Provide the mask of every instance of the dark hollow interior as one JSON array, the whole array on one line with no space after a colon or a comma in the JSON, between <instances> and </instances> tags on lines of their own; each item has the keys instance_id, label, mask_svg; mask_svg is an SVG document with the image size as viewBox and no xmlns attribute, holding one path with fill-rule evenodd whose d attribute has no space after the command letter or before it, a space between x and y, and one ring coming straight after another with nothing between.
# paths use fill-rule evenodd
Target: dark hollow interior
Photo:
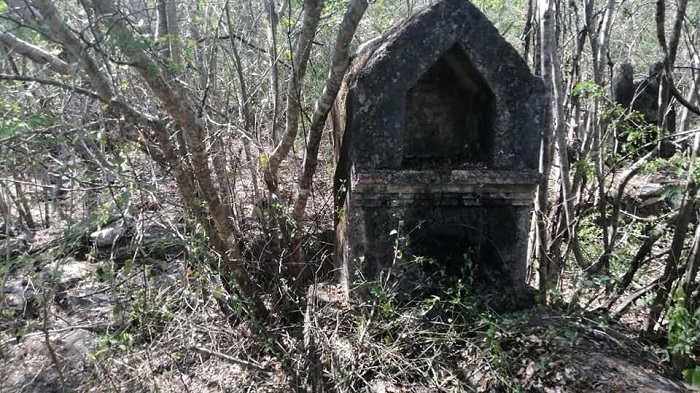
<instances>
[{"instance_id":1,"label":"dark hollow interior","mask_svg":"<svg viewBox=\"0 0 700 393\"><path fill-rule=\"evenodd\" d=\"M516 211L509 206L493 206L486 209L482 208L460 209L449 208L433 209L429 213L429 219L420 220L420 225L414 228L410 235L410 254L430 258L438 263L431 268L439 270L448 277L459 278L470 275L477 281L491 285L503 284L509 281L507 267L501 247L510 248L516 241Z\"/></svg>"},{"instance_id":2,"label":"dark hollow interior","mask_svg":"<svg viewBox=\"0 0 700 393\"><path fill-rule=\"evenodd\" d=\"M442 277L452 281L469 278L476 283L498 287L511 284L509 266L520 257L512 254L518 247L519 232L517 223L520 216L527 213L498 199L482 201L482 206L437 206L438 195L430 199L418 201L411 207L394 208L384 205L363 209L363 220L367 228L366 239L374 239L374 244L363 245L366 258L363 268L364 276L376 279L393 259L396 238L388 235L394 229L399 229L400 246L406 261L412 261L416 258L431 259L432 263L421 265L421 269L429 276L436 278Z\"/></svg>"},{"instance_id":3,"label":"dark hollow interior","mask_svg":"<svg viewBox=\"0 0 700 393\"><path fill-rule=\"evenodd\" d=\"M492 134L494 111L494 95L459 46L455 44L429 69L407 93L404 124L404 145L402 166L407 168L428 169L438 169L468 167L490 167L493 147Z\"/></svg>"}]
</instances>

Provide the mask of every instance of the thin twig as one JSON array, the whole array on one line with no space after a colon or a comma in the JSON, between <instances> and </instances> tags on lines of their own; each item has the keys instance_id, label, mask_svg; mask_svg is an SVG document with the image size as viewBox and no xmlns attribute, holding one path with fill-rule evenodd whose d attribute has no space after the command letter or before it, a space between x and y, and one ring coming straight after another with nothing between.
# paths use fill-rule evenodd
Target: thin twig
<instances>
[{"instance_id":1,"label":"thin twig","mask_svg":"<svg viewBox=\"0 0 700 393\"><path fill-rule=\"evenodd\" d=\"M0 80L16 81L31 82L35 82L41 84L53 86L61 88L65 90L72 91L92 98L98 100L103 101L100 96L96 93L92 91L82 88L64 83L59 81L28 76L20 75L16 75L0 74Z\"/></svg>"},{"instance_id":2,"label":"thin twig","mask_svg":"<svg viewBox=\"0 0 700 393\"><path fill-rule=\"evenodd\" d=\"M104 330L113 326L113 324L102 323L100 324L82 325L78 325L70 326L58 329L54 329L45 331L41 331L29 333L24 335L19 338L13 338L0 342L0 348L8 344L15 342L19 343L21 339L44 335L47 334L56 334L79 329L82 329L90 331L99 331Z\"/></svg>"},{"instance_id":3,"label":"thin twig","mask_svg":"<svg viewBox=\"0 0 700 393\"><path fill-rule=\"evenodd\" d=\"M43 321L41 334L43 334L45 344L54 367L57 374L61 390L64 393L68 391L65 377L62 370L58 357L51 343L48 325L48 305L49 301L48 290L44 291L42 308L43 312Z\"/></svg>"},{"instance_id":4,"label":"thin twig","mask_svg":"<svg viewBox=\"0 0 700 393\"><path fill-rule=\"evenodd\" d=\"M270 371L263 367L257 364L230 356L216 351L211 350L201 347L195 346L191 348L196 351L201 353L218 357L231 363L254 369L263 372L270 373Z\"/></svg>"}]
</instances>

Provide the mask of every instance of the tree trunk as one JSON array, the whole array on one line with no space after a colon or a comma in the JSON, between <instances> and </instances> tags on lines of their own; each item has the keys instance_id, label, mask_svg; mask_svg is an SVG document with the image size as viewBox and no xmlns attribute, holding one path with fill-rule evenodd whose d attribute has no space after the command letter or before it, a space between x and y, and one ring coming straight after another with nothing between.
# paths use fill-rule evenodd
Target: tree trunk
<instances>
[{"instance_id":1,"label":"tree trunk","mask_svg":"<svg viewBox=\"0 0 700 393\"><path fill-rule=\"evenodd\" d=\"M237 96L239 111L238 115L240 120L243 124L243 143L247 166L251 176L255 201L257 204L262 200L258 186L258 175L255 162L252 155L251 144L252 134L251 130L253 122L251 115L250 101L248 95L248 91L244 75L243 67L238 50L238 46L234 39L230 39L231 50L236 71L236 75L239 83L239 89L237 89ZM229 34L233 38L233 28L228 1L224 6Z\"/></svg>"},{"instance_id":2,"label":"tree trunk","mask_svg":"<svg viewBox=\"0 0 700 393\"><path fill-rule=\"evenodd\" d=\"M546 108L547 114L541 141L540 152L540 171L544 177L537 188L535 212L536 212L538 254L538 284L542 305L546 304L547 284L547 276L550 240L547 220L549 179L551 171L551 160L554 151L553 146L554 128L550 120L553 110L550 106ZM547 0L540 0L538 3L540 35L540 43L541 75L545 82L546 96L545 102L552 102L552 82L553 78L552 65L552 56L555 50L554 46L554 14L551 2Z\"/></svg>"},{"instance_id":3,"label":"tree trunk","mask_svg":"<svg viewBox=\"0 0 700 393\"><path fill-rule=\"evenodd\" d=\"M323 0L304 0L304 12L301 29L293 58L292 68L287 88L286 128L281 140L268 158L265 170L265 181L270 192L277 193L277 173L281 164L290 152L297 135L301 108L301 83L305 76L312 45L320 20L321 13L323 9Z\"/></svg>"},{"instance_id":4,"label":"tree trunk","mask_svg":"<svg viewBox=\"0 0 700 393\"><path fill-rule=\"evenodd\" d=\"M277 39L277 30L279 22L279 17L275 9L275 2L272 0L262 0L267 15L268 23L268 28L267 32L268 38L268 52L270 72L270 99L272 108L271 131L273 146L279 143L278 126L278 117L281 104L281 99L279 89L279 71L278 62Z\"/></svg>"},{"instance_id":5,"label":"tree trunk","mask_svg":"<svg viewBox=\"0 0 700 393\"><path fill-rule=\"evenodd\" d=\"M186 107L182 100L168 84L157 64L136 46L124 45L120 48L131 62L138 65L137 70L143 79L185 135L188 141L187 152L191 157L193 172L189 175L195 180L199 190L197 195L188 178L188 174L179 166L179 160L170 144L170 135L164 126L155 127L156 137L177 181L179 190L186 204L195 214L200 224L206 228L213 247L225 261L228 269L235 280L241 296L248 304L252 315L262 318L267 317L267 310L257 293L257 289L243 263L234 227L231 221L232 212L229 207L221 203L219 196L215 187L204 144L204 131L200 122L195 116L194 112ZM110 33L117 42L124 43L135 42L136 38L132 34L125 19L119 17L117 12L113 7L113 3L106 0L97 0L92 3L95 10L106 22L110 23ZM207 207L208 215L200 211L202 203ZM216 227L211 227L210 217Z\"/></svg>"},{"instance_id":6,"label":"tree trunk","mask_svg":"<svg viewBox=\"0 0 700 393\"><path fill-rule=\"evenodd\" d=\"M311 193L313 178L317 168L320 143L326 120L337 95L349 63L349 46L359 23L368 5L367 0L352 0L348 6L337 35L333 53L329 76L322 94L316 102L311 121L301 173L297 186L292 212L292 216L297 229L293 237L293 257L291 271L295 279L302 284L308 281L309 275L303 259L302 240L302 232L298 229L303 228L303 221L308 200ZM300 292L304 288L298 288Z\"/></svg>"},{"instance_id":7,"label":"tree trunk","mask_svg":"<svg viewBox=\"0 0 700 393\"><path fill-rule=\"evenodd\" d=\"M688 183L686 187L676 223L669 254L666 260L666 264L660 280L644 329L647 333L652 333L675 282L679 277L680 260L689 226L692 217L695 213L696 197L698 190L698 185L693 175L694 165L691 165L688 171ZM683 0L678 1L676 17L670 43L667 44L665 32L665 1L657 0L656 19L657 38L664 55L664 72L660 92L659 115L665 115L660 120L665 118L670 100L670 91L674 85L672 71L676 55L687 2ZM663 120L664 128L667 120ZM668 98L664 93L668 91Z\"/></svg>"}]
</instances>

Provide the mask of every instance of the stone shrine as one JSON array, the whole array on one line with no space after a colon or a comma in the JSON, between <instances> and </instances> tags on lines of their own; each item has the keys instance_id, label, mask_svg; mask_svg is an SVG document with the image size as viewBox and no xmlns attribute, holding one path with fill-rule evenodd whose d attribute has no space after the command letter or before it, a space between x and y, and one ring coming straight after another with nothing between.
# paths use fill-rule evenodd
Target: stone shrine
<instances>
[{"instance_id":1,"label":"stone shrine","mask_svg":"<svg viewBox=\"0 0 700 393\"><path fill-rule=\"evenodd\" d=\"M349 294L358 278L380 281L395 264L398 244L404 263L411 257L429 258L451 274L464 274L467 265L475 281L497 288L526 289L526 269L528 236L534 192L540 177L538 170L540 134L545 124L545 93L542 81L531 74L525 61L476 7L466 0L442 0L426 8L382 37L364 45L353 58L337 100L333 115L336 165L334 188L336 203L336 259L344 289Z\"/></svg>"}]
</instances>

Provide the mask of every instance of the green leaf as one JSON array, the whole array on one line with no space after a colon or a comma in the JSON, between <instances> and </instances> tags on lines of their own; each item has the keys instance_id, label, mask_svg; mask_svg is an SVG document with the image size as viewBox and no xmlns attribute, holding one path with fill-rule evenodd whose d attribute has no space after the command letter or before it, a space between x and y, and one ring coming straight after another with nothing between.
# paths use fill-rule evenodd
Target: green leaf
<instances>
[{"instance_id":1,"label":"green leaf","mask_svg":"<svg viewBox=\"0 0 700 393\"><path fill-rule=\"evenodd\" d=\"M700 367L696 367L693 369L687 369L682 372L682 373L684 377L691 385L696 387L700 387Z\"/></svg>"},{"instance_id":2,"label":"green leaf","mask_svg":"<svg viewBox=\"0 0 700 393\"><path fill-rule=\"evenodd\" d=\"M133 269L134 263L133 259L127 259L127 260L124 266L123 271L127 274L131 273L131 272Z\"/></svg>"},{"instance_id":3,"label":"green leaf","mask_svg":"<svg viewBox=\"0 0 700 393\"><path fill-rule=\"evenodd\" d=\"M594 96L601 96L605 94L604 88L591 81L581 81L573 87L571 95L574 96L579 96L585 94L591 94Z\"/></svg>"},{"instance_id":4,"label":"green leaf","mask_svg":"<svg viewBox=\"0 0 700 393\"><path fill-rule=\"evenodd\" d=\"M262 219L264 216L263 211L256 205L254 205L254 206L251 213L251 218L256 219Z\"/></svg>"},{"instance_id":5,"label":"green leaf","mask_svg":"<svg viewBox=\"0 0 700 393\"><path fill-rule=\"evenodd\" d=\"M679 287L674 293L672 297L672 300L675 302L679 302L684 300L685 298L685 292L683 288L681 287Z\"/></svg>"}]
</instances>

